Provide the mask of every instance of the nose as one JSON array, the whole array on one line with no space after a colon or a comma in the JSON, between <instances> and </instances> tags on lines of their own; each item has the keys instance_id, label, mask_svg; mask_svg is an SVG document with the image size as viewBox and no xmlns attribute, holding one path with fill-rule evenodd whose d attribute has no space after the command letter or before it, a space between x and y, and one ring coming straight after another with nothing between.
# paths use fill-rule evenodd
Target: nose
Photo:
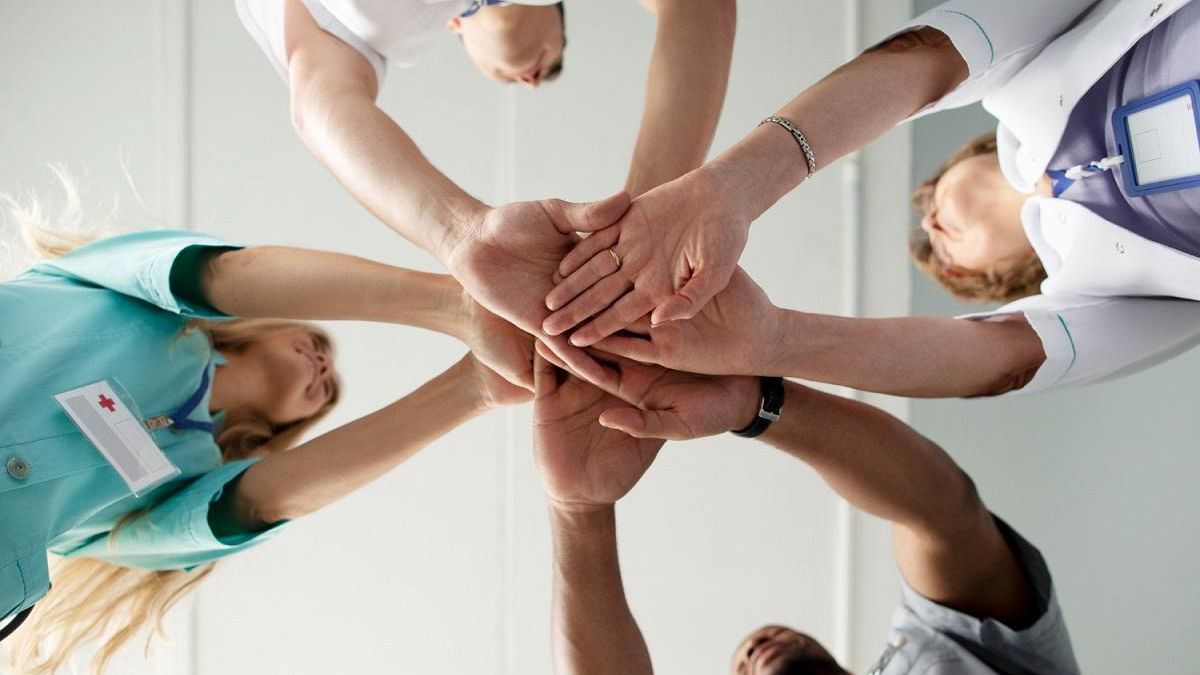
<instances>
[{"instance_id":1,"label":"nose","mask_svg":"<svg viewBox=\"0 0 1200 675\"><path fill-rule=\"evenodd\" d=\"M331 372L331 361L328 354L319 350L313 353L318 367L318 372L319 376L324 377Z\"/></svg>"},{"instance_id":2,"label":"nose","mask_svg":"<svg viewBox=\"0 0 1200 675\"><path fill-rule=\"evenodd\" d=\"M540 85L540 74L536 72L519 75L517 79L525 86L531 89L537 89Z\"/></svg>"}]
</instances>

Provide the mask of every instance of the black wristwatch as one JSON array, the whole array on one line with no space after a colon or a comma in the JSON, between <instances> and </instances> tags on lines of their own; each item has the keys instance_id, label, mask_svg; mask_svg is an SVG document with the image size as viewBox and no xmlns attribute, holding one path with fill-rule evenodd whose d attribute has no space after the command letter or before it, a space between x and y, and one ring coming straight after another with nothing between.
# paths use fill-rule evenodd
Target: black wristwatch
<instances>
[{"instance_id":1,"label":"black wristwatch","mask_svg":"<svg viewBox=\"0 0 1200 675\"><path fill-rule=\"evenodd\" d=\"M749 425L741 429L734 430L730 432L736 435L748 438L756 437L765 432L772 422L777 421L780 417L784 403L785 393L782 377L764 377L760 378L761 400L757 416Z\"/></svg>"}]
</instances>

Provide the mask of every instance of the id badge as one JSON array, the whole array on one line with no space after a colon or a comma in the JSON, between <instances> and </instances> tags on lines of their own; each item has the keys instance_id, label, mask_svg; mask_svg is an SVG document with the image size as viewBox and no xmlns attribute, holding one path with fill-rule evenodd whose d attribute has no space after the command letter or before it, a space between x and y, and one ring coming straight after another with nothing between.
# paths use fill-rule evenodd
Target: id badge
<instances>
[{"instance_id":1,"label":"id badge","mask_svg":"<svg viewBox=\"0 0 1200 675\"><path fill-rule=\"evenodd\" d=\"M55 395L57 401L84 434L109 462L136 496L179 474L179 470L157 446L146 429L140 417L117 394L109 380L104 380Z\"/></svg>"},{"instance_id":2,"label":"id badge","mask_svg":"<svg viewBox=\"0 0 1200 675\"><path fill-rule=\"evenodd\" d=\"M1117 151L1127 159L1121 166L1122 179L1128 195L1143 197L1154 193L1200 187L1200 82L1192 81L1119 107L1111 115Z\"/></svg>"}]
</instances>

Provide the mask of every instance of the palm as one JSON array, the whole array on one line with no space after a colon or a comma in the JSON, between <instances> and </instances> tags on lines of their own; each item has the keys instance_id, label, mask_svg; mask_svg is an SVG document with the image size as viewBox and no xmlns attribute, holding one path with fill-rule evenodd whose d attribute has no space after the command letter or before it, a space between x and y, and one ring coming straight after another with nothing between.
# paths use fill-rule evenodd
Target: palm
<instances>
[{"instance_id":1,"label":"palm","mask_svg":"<svg viewBox=\"0 0 1200 675\"><path fill-rule=\"evenodd\" d=\"M632 334L612 336L597 344L597 348L621 356L674 369L716 374L761 374L765 337L775 334L778 316L766 293L740 268L736 268L726 288L719 293L692 319L667 323L652 327L645 320L635 326Z\"/></svg>"},{"instance_id":2,"label":"palm","mask_svg":"<svg viewBox=\"0 0 1200 675\"><path fill-rule=\"evenodd\" d=\"M544 369L538 373L538 396L534 404L533 427L535 454L549 499L564 508L585 509L613 504L631 490L652 463L664 441L656 439L637 439L618 431L600 426L599 417L607 410L624 405L620 400L577 378L569 377L560 384L547 383L546 378L556 378L555 372Z\"/></svg>"},{"instance_id":3,"label":"palm","mask_svg":"<svg viewBox=\"0 0 1200 675\"><path fill-rule=\"evenodd\" d=\"M759 396L758 378L747 376L711 376L673 370L622 359L617 364L620 385L618 395L636 408L624 407L606 412L603 422L640 435L645 432L656 437L673 440L683 440L713 435L746 426L756 413Z\"/></svg>"}]
</instances>

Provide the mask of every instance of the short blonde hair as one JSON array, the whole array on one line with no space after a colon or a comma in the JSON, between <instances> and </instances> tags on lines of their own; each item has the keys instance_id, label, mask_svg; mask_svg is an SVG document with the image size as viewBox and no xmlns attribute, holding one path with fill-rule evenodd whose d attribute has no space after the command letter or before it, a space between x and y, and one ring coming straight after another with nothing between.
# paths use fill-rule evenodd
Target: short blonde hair
<instances>
[{"instance_id":1,"label":"short blonde hair","mask_svg":"<svg viewBox=\"0 0 1200 675\"><path fill-rule=\"evenodd\" d=\"M1044 267L1035 254L1012 265L989 271L980 271L945 265L935 256L928 233L918 225L909 232L909 251L916 265L958 299L970 302L1007 302L1038 293L1041 284L1047 277ZM996 137L994 133L988 133L973 138L957 150L939 169L935 175L921 183L912 194L912 203L915 210L924 217L933 209L933 197L937 184L950 169L969 158L997 153Z\"/></svg>"}]
</instances>

